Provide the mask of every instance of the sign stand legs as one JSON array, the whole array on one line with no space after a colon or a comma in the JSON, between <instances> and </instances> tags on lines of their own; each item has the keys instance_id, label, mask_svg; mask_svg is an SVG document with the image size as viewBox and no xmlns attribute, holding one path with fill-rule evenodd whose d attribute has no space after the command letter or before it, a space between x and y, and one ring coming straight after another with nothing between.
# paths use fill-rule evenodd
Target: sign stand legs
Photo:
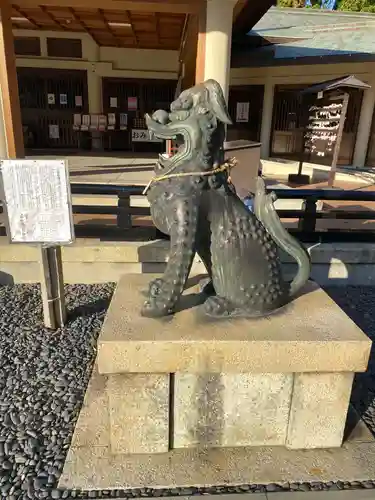
<instances>
[{"instance_id":1,"label":"sign stand legs","mask_svg":"<svg viewBox=\"0 0 375 500\"><path fill-rule=\"evenodd\" d=\"M40 247L41 256L40 260L41 268L41 286L44 320L45 326L50 329L56 329L65 325L66 321L66 311L64 291L64 287L61 252L61 247L55 246L51 247Z\"/></svg>"}]
</instances>

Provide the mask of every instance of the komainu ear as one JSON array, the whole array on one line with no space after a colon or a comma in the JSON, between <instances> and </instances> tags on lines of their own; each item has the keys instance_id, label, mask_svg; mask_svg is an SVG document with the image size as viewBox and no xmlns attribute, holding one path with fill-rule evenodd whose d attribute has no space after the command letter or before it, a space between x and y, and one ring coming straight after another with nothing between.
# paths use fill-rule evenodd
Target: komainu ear
<instances>
[{"instance_id":1,"label":"komainu ear","mask_svg":"<svg viewBox=\"0 0 375 500\"><path fill-rule=\"evenodd\" d=\"M221 87L219 83L212 79L210 79L203 83L208 94L208 103L212 106L212 110L217 119L223 123L229 125L233 123L229 115L225 98Z\"/></svg>"}]
</instances>

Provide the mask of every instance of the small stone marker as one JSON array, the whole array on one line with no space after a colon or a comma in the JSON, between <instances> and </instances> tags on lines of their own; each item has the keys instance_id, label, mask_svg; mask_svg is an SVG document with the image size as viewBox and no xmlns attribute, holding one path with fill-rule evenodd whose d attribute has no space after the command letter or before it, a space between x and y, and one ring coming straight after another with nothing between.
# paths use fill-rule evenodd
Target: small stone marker
<instances>
[{"instance_id":1,"label":"small stone marker","mask_svg":"<svg viewBox=\"0 0 375 500\"><path fill-rule=\"evenodd\" d=\"M74 233L71 197L67 164L64 160L29 160L21 159L13 160L7 159L0 161L0 167L4 206L6 215L7 233L10 243L22 243L40 246L41 280L41 285L45 326L52 329L63 326L66 320L61 252L61 245L71 244L74 240Z\"/></svg>"}]
</instances>

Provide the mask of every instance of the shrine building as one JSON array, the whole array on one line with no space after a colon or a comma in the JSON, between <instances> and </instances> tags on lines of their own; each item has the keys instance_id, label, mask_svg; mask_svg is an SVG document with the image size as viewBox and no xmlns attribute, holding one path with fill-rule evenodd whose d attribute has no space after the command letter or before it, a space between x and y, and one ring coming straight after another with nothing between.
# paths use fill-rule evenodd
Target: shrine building
<instances>
[{"instance_id":1,"label":"shrine building","mask_svg":"<svg viewBox=\"0 0 375 500\"><path fill-rule=\"evenodd\" d=\"M82 151L131 152L135 154L160 151L161 143L141 139L145 128L144 113L168 106L178 91L211 77L220 83L227 98L233 125L228 128L228 139L247 139L261 142L261 158L297 159L301 149L302 128L299 122L300 109L299 90L315 83L352 74L372 87L351 92L339 160L340 165L375 166L375 40L372 34L375 27L375 14L329 12L310 9L279 9L273 6L274 0L19 0L0 0L0 156L13 158L36 154L65 154Z\"/></svg>"}]
</instances>

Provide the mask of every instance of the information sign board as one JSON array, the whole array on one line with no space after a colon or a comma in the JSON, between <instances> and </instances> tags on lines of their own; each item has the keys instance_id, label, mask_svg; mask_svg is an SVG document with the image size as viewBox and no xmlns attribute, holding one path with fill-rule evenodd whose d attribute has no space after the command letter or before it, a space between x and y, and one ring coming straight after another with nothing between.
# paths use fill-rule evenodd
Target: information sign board
<instances>
[{"instance_id":1,"label":"information sign board","mask_svg":"<svg viewBox=\"0 0 375 500\"><path fill-rule=\"evenodd\" d=\"M131 138L132 142L162 142L162 139L160 139L151 134L147 129L132 129L132 133Z\"/></svg>"},{"instance_id":2,"label":"information sign board","mask_svg":"<svg viewBox=\"0 0 375 500\"><path fill-rule=\"evenodd\" d=\"M23 159L15 160L0 160L0 169L8 237L12 243L22 243L52 245L60 245L72 243L74 236L71 196L67 164L64 160L27 160Z\"/></svg>"}]
</instances>

